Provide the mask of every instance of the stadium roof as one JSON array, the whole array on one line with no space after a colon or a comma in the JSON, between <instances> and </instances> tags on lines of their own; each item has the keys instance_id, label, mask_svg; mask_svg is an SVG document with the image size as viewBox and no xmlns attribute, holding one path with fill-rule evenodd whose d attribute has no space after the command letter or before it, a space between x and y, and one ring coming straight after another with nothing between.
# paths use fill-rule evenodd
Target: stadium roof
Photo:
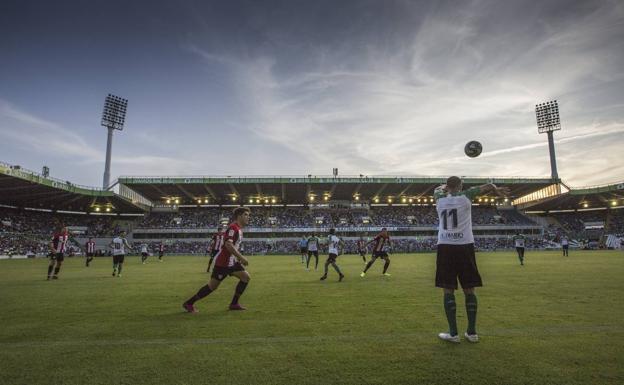
<instances>
[{"instance_id":1,"label":"stadium roof","mask_svg":"<svg viewBox=\"0 0 624 385\"><path fill-rule=\"evenodd\" d=\"M618 208L624 206L624 182L613 184L574 189L572 189L565 193L545 199L527 203L523 208L529 211L575 210L585 210L611 208Z\"/></svg>"},{"instance_id":2,"label":"stadium roof","mask_svg":"<svg viewBox=\"0 0 624 385\"><path fill-rule=\"evenodd\" d=\"M32 171L23 169L21 167L0 162L0 205L28 208L82 212L121 213L127 214L144 212L147 206L133 201L129 198L123 197L111 191L107 191L90 187L75 185L70 182L44 176Z\"/></svg>"},{"instance_id":3,"label":"stadium roof","mask_svg":"<svg viewBox=\"0 0 624 385\"><path fill-rule=\"evenodd\" d=\"M119 178L120 192L129 189L138 193L156 205L176 203L182 205L203 203L214 204L258 203L263 204L290 204L321 203L326 200L339 201L356 201L376 203L408 203L411 198L415 204L417 199L432 197L434 188L447 180L443 177L379 176L355 176L341 177L308 175L310 176L223 176L213 177L207 176L179 177L134 177L128 176ZM464 185L468 187L489 183L510 187L512 199L530 194L553 184L551 178L491 178L463 177Z\"/></svg>"}]
</instances>

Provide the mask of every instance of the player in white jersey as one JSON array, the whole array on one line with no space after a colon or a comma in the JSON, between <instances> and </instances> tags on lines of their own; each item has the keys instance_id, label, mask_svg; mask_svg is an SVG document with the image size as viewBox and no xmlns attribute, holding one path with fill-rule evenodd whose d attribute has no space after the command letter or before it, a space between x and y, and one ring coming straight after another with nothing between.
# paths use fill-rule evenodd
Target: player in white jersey
<instances>
[{"instance_id":1,"label":"player in white jersey","mask_svg":"<svg viewBox=\"0 0 624 385\"><path fill-rule=\"evenodd\" d=\"M119 235L113 239L110 245L113 250L113 271L112 276L116 276L121 277L122 268L125 257L126 249L131 250L133 249L128 243L125 237L127 232L121 231Z\"/></svg>"},{"instance_id":2,"label":"player in white jersey","mask_svg":"<svg viewBox=\"0 0 624 385\"><path fill-rule=\"evenodd\" d=\"M521 266L525 265L524 264L524 260L526 237L518 232L513 238L514 243L518 256L520 263Z\"/></svg>"},{"instance_id":3,"label":"player in white jersey","mask_svg":"<svg viewBox=\"0 0 624 385\"><path fill-rule=\"evenodd\" d=\"M313 255L315 258L315 270L319 269L318 268L318 258L319 240L315 233L307 240L307 246L306 244L307 251L306 270L309 270L309 267L310 261Z\"/></svg>"},{"instance_id":4,"label":"player in white jersey","mask_svg":"<svg viewBox=\"0 0 624 385\"><path fill-rule=\"evenodd\" d=\"M146 243L142 243L144 244L141 244L141 258L142 264L145 264L147 259L149 255L148 246Z\"/></svg>"},{"instance_id":5,"label":"player in white jersey","mask_svg":"<svg viewBox=\"0 0 624 385\"><path fill-rule=\"evenodd\" d=\"M444 306L449 328L449 333L439 333L439 338L451 342L459 343L456 320L456 307L454 291L458 288L457 282L458 278L465 294L468 326L465 338L471 342L478 342L478 336L476 330L477 299L474 288L482 286L482 281L476 265L471 213L472 199L478 195L483 195L492 192L504 196L507 192L507 188L499 188L492 184L488 184L462 191L462 182L460 178L454 176L447 179L447 183L435 189L434 194L439 221L436 269L436 286L444 289Z\"/></svg>"},{"instance_id":6,"label":"player in white jersey","mask_svg":"<svg viewBox=\"0 0 624 385\"><path fill-rule=\"evenodd\" d=\"M339 249L343 247L344 243L340 238L335 235L335 229L331 228L329 232L330 234L328 238L328 251L329 255L325 263L324 268L324 275L319 279L324 281L327 277L328 271L328 267L330 263L339 275L339 281L343 281L344 275L336 263L337 258L339 253Z\"/></svg>"},{"instance_id":7,"label":"player in white jersey","mask_svg":"<svg viewBox=\"0 0 624 385\"><path fill-rule=\"evenodd\" d=\"M568 250L569 252L569 241L568 239L564 234L561 238L561 242L563 254L563 256L568 257L569 255Z\"/></svg>"}]
</instances>

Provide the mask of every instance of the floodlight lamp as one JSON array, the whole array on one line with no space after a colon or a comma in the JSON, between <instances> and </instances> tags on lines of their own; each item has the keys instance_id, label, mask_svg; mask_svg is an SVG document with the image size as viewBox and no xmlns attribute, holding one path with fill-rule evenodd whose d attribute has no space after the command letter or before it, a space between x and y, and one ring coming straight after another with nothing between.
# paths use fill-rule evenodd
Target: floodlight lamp
<instances>
[{"instance_id":1,"label":"floodlight lamp","mask_svg":"<svg viewBox=\"0 0 624 385\"><path fill-rule=\"evenodd\" d=\"M274 204L276 203L276 199L274 197L272 200L271 198L271 203Z\"/></svg>"},{"instance_id":2,"label":"floodlight lamp","mask_svg":"<svg viewBox=\"0 0 624 385\"><path fill-rule=\"evenodd\" d=\"M106 212L110 212L111 210L110 206L109 208L108 206L106 209Z\"/></svg>"},{"instance_id":3,"label":"floodlight lamp","mask_svg":"<svg viewBox=\"0 0 624 385\"><path fill-rule=\"evenodd\" d=\"M100 207L95 207L95 211L98 212L100 211Z\"/></svg>"},{"instance_id":4,"label":"floodlight lamp","mask_svg":"<svg viewBox=\"0 0 624 385\"><path fill-rule=\"evenodd\" d=\"M170 199L166 199L166 204L170 204L171 200Z\"/></svg>"}]
</instances>

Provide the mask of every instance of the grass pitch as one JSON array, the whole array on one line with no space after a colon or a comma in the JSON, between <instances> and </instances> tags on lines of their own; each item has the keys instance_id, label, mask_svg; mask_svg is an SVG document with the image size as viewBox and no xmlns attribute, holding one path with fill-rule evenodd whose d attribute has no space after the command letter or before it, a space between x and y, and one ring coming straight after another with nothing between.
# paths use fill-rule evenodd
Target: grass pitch
<instances>
[{"instance_id":1,"label":"grass pitch","mask_svg":"<svg viewBox=\"0 0 624 385\"><path fill-rule=\"evenodd\" d=\"M141 265L138 258L126 258L122 279L111 277L111 258L98 258L86 269L83 258L67 258L58 281L45 281L47 260L0 260L0 384L454 384L624 384L624 252L571 252L569 258L562 258L559 252L527 252L525 267L519 266L514 252L482 253L476 255L485 286L478 290L479 308L477 328L482 342L453 345L437 340L437 333L446 330L441 290L433 287L435 260L434 254L393 255L390 278L380 276L382 263L378 262L364 279L358 277L363 264L358 256L342 256L337 259L347 277L341 284L332 269L327 282L319 282L320 272L305 272L297 256L256 256L250 258L251 283L240 302L250 309L244 312L226 311L237 279L229 277L214 294L197 303L200 314L183 314L181 303L207 281L205 257L166 257L162 264L151 257L147 265ZM462 335L466 325L463 294L457 293L459 327Z\"/></svg>"}]
</instances>

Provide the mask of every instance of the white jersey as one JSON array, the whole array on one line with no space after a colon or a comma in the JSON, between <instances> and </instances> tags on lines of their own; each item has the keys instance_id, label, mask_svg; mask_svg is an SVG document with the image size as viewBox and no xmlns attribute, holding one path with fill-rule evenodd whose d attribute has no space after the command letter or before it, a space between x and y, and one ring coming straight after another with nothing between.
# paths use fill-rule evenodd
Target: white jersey
<instances>
[{"instance_id":1,"label":"white jersey","mask_svg":"<svg viewBox=\"0 0 624 385\"><path fill-rule=\"evenodd\" d=\"M562 246L566 246L569 245L569 242L567 238L563 237L561 240L561 244Z\"/></svg>"},{"instance_id":2,"label":"white jersey","mask_svg":"<svg viewBox=\"0 0 624 385\"><path fill-rule=\"evenodd\" d=\"M436 207L439 221L438 238L438 244L464 245L474 243L474 238L472 230L472 221L471 214L472 200L479 192L480 188L474 188L461 192L453 194L445 194L439 186L434 192L434 196L436 199Z\"/></svg>"},{"instance_id":3,"label":"white jersey","mask_svg":"<svg viewBox=\"0 0 624 385\"><path fill-rule=\"evenodd\" d=\"M308 239L307 248L308 251L318 251L318 238L314 237L312 237Z\"/></svg>"},{"instance_id":4,"label":"white jersey","mask_svg":"<svg viewBox=\"0 0 624 385\"><path fill-rule=\"evenodd\" d=\"M328 239L328 253L338 255L338 248L340 240L336 235L330 235Z\"/></svg>"},{"instance_id":5,"label":"white jersey","mask_svg":"<svg viewBox=\"0 0 624 385\"><path fill-rule=\"evenodd\" d=\"M514 239L515 243L515 247L524 248L525 246L525 240L524 236L515 236Z\"/></svg>"},{"instance_id":6,"label":"white jersey","mask_svg":"<svg viewBox=\"0 0 624 385\"><path fill-rule=\"evenodd\" d=\"M148 252L148 248L146 244L142 244L141 247L141 253L146 253Z\"/></svg>"},{"instance_id":7,"label":"white jersey","mask_svg":"<svg viewBox=\"0 0 624 385\"><path fill-rule=\"evenodd\" d=\"M113 244L113 255L125 255L125 238L115 237L112 242Z\"/></svg>"}]
</instances>

